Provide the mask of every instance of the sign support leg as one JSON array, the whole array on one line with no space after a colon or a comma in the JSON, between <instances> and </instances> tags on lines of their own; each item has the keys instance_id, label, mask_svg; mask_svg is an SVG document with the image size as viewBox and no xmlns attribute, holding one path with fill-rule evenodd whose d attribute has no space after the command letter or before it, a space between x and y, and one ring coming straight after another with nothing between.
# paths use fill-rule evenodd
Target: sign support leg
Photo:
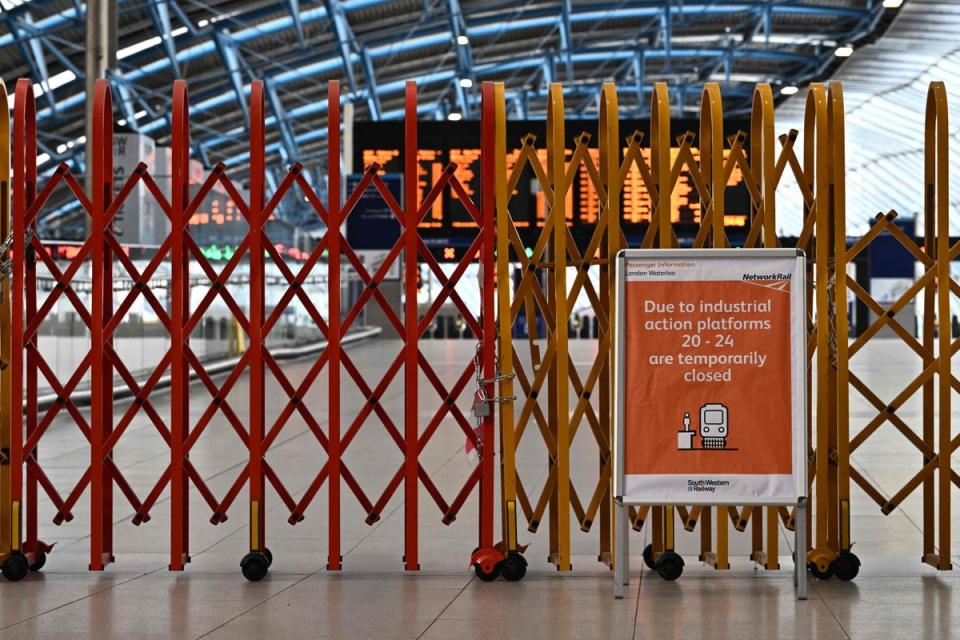
<instances>
[{"instance_id":1,"label":"sign support leg","mask_svg":"<svg viewBox=\"0 0 960 640\"><path fill-rule=\"evenodd\" d=\"M794 570L795 588L797 600L807 600L806 562L807 536L807 499L801 496L796 507L794 556L795 556Z\"/></svg>"},{"instance_id":2,"label":"sign support leg","mask_svg":"<svg viewBox=\"0 0 960 640\"><path fill-rule=\"evenodd\" d=\"M619 501L615 501L616 532L615 537L614 589L615 599L623 599L627 587L630 579L629 556L629 540L630 524L628 507Z\"/></svg>"}]
</instances>

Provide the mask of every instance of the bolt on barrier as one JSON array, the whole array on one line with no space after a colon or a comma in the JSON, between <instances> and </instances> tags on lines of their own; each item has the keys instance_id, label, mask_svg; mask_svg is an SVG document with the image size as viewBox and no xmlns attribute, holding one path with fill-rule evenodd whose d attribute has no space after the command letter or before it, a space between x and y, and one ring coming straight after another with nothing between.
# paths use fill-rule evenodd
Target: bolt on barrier
<instances>
[{"instance_id":1,"label":"bolt on barrier","mask_svg":"<svg viewBox=\"0 0 960 640\"><path fill-rule=\"evenodd\" d=\"M185 81L174 82L172 110L172 191L167 197L143 162L115 192L113 170L113 118L110 87L106 80L95 83L91 192L85 191L64 163L38 189L36 111L31 81L18 81L14 118L12 236L8 230L8 136L5 99L0 105L2 227L10 277L3 280L2 331L3 428L0 436L4 453L0 492L4 576L15 580L42 566L52 546L38 538L41 490L54 506L54 524L69 522L80 498L90 492L90 570L101 570L114 560L114 492L126 499L134 526L149 521L154 507L166 494L170 501L170 570L182 570L190 560L190 498L194 490L209 508L213 526L227 521L229 509L247 487L250 543L240 566L248 580L263 579L272 561L265 528L268 485L287 509L291 526L300 522L325 483L327 490L328 570L341 570L341 485L347 486L373 525L403 484L404 567L419 569L419 487L423 485L448 526L475 490L479 492L479 541L470 563L499 567L503 557L493 546L493 411L475 410L474 398L495 399L494 306L494 208L490 189L480 207L472 201L450 165L421 201L417 194L417 85L406 84L404 203L396 202L373 164L355 190L340 198L340 84L328 83L328 192L323 202L298 165L294 164L272 194L266 193L265 92L263 82L253 82L250 93L250 170L248 199L220 163L191 195L189 100ZM382 265L371 274L342 235L343 224L366 189L375 188L404 231ZM454 189L478 231L468 251L448 276L418 234L418 225L445 189ZM239 247L218 271L191 236L190 221L215 184L225 189L249 227ZM171 231L143 270L129 258L111 224L136 185L143 184L171 224ZM288 306L297 299L328 343L299 384L292 384L266 343ZM169 335L171 345L146 379L137 379L114 349L115 330L139 298L146 301ZM456 305L479 342L476 357L463 358L462 372L451 383L442 379L418 344L445 301ZM381 379L369 384L342 344L368 304L379 303L403 345ZM288 265L268 235L267 224L283 197L297 189L328 230L301 266ZM359 431L374 414L404 459L380 495L370 495L347 465L344 455ZM61 380L38 346L38 328L61 298L68 301L89 332L89 350L69 379ZM476 448L481 459L449 503L419 460L435 433L455 424ZM228 307L248 346L225 377L214 377L191 346L190 335L216 300ZM327 456L307 488L295 496L267 459L293 414L299 415ZM66 190L88 216L90 234L63 270L35 232L38 218L58 188ZM136 417L144 414L162 439L170 460L145 496L139 495L123 473L115 450ZM191 461L190 452L218 415L246 449L246 462L220 496ZM52 422L65 413L84 436L90 464L76 482L64 487L52 480L39 455ZM406 304L398 316L377 287L402 256ZM471 265L479 263L482 274L480 315L469 308L455 288ZM425 311L418 310L416 280L419 264L427 265L444 289ZM326 308L319 308L302 287L325 255L329 292ZM341 269L352 266L364 288L350 308L340 298ZM265 297L266 265L277 268L287 283L279 301L268 308ZM389 384L402 379L405 401L398 421L380 402ZM344 383L355 385L365 402L351 420L340 407ZM286 394L276 420L266 420L267 386L271 379ZM169 299L162 302L151 282L165 261L171 270ZM71 398L86 375L92 384L89 418ZM242 261L249 263L248 300L229 286ZM42 379L56 392L56 401L44 411L38 407L38 382ZM127 387L134 400L124 411L114 407L115 379ZM47 298L39 299L38 264L57 281ZM157 406L158 385L169 377L169 420ZM115 305L113 280L118 272L135 283ZM77 274L90 268L90 304L77 292ZM191 284L200 273L210 286L200 300L190 300ZM320 397L327 412L325 426L305 401ZM421 389L437 393L437 409L419 406ZM249 376L249 394L229 396L244 376ZM189 408L198 396L210 396L199 416ZM249 420L243 422L237 397L248 403ZM326 389L314 384L324 370L327 374ZM190 389L191 378L199 379L200 389ZM479 428L467 416L474 410Z\"/></svg>"}]
</instances>

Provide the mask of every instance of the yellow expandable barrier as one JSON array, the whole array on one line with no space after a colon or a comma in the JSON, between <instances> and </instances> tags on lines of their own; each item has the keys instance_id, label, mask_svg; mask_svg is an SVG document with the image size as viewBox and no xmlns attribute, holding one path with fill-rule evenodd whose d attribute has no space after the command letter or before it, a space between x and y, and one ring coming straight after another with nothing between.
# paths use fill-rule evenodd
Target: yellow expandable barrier
<instances>
[{"instance_id":1,"label":"yellow expandable barrier","mask_svg":"<svg viewBox=\"0 0 960 640\"><path fill-rule=\"evenodd\" d=\"M600 521L599 560L610 566L614 532L611 523L613 317L616 306L611 260L626 244L621 225L621 196L627 176L635 170L650 197L650 223L640 246L674 248L679 245L671 217L672 199L682 176L686 173L700 200L700 224L693 247L729 247L725 228L724 193L734 171L738 169L750 194L751 212L746 247L780 247L776 231L776 191L787 170L796 178L804 202L803 229L796 245L808 255L809 279L831 284L807 292L811 311L809 357L818 359L818 451L837 451L839 400L835 363L837 314L831 297L844 283L834 268L835 254L845 251L843 227L843 147L834 134L842 134L842 98L839 85L812 84L808 101L802 165L795 147L798 131L775 138L773 94L768 84L757 85L753 99L748 156L746 131L725 138L720 86L707 83L702 96L699 135L689 132L671 139L669 87L657 82L652 91L649 147L643 149L644 133L632 131L621 145L616 87L608 82L600 91L598 148L591 149L590 135L565 132L562 86L553 83L549 93L545 155L533 135L524 136L512 167L507 164L507 127L503 85L496 83L494 93L497 154L496 177L499 341L500 397L520 397L500 407L503 535L507 551L523 551L517 519L522 514L531 533L537 531L545 515L549 523L549 560L561 570L570 570L571 511L584 532ZM700 559L719 569L729 569L729 527L742 532L751 524L752 560L768 569L779 569L779 522L792 529L794 513L788 508L687 507L680 505L643 507L629 510L634 531L651 521L650 559L674 547L675 517L690 532L700 528ZM531 171L542 192L546 210L535 246L527 254L510 211L510 197L526 170ZM842 548L838 537L840 514L831 515L839 497L850 498L842 480L826 466L831 455L817 457L812 447L810 457L825 488L818 493L828 498L817 517L818 547L828 548L831 563ZM566 319L581 292L587 296L599 323L597 354L583 373L570 358ZM567 226L567 197L581 169L600 202L594 234L581 255ZM532 498L517 466L517 450L529 426L538 431L545 447L547 475L539 495ZM577 487L570 477L570 449L584 422L593 433L599 456L595 486ZM514 342L513 329L523 315L527 324L526 355ZM538 337L536 315L543 317L547 335ZM521 276L515 288L510 266L519 265ZM588 275L592 268L599 276L595 283Z\"/></svg>"}]
</instances>

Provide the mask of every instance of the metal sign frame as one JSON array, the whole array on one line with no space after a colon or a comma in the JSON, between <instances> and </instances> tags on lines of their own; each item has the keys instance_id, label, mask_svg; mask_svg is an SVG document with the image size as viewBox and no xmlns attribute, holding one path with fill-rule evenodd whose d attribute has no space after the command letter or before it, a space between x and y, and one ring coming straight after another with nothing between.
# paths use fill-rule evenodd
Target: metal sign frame
<instances>
[{"instance_id":1,"label":"metal sign frame","mask_svg":"<svg viewBox=\"0 0 960 640\"><path fill-rule=\"evenodd\" d=\"M614 439L614 493L617 534L615 548L615 597L622 598L629 579L629 534L630 520L627 510L631 506L662 504L680 505L678 501L655 498L648 500L623 495L625 483L624 456L624 405L625 383L624 351L625 345L625 268L627 260L647 258L668 259L694 259L795 258L791 296L791 366L793 393L792 412L793 480L796 496L739 497L728 501L718 501L707 498L684 498L682 504L720 506L743 505L760 506L796 503L795 549L806 549L806 510L808 479L807 466L807 398L808 390L806 348L806 259L803 251L796 249L626 249L618 252L615 262L616 336L614 351ZM806 566L802 559L795 563L794 581L798 599L806 599Z\"/></svg>"}]
</instances>

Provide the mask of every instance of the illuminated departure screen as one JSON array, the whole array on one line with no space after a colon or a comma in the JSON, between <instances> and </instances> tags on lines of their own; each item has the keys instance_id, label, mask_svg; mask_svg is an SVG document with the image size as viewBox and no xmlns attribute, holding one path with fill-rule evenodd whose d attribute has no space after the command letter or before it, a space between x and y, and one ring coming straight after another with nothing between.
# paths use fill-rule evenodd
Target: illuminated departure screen
<instances>
[{"instance_id":1,"label":"illuminated departure screen","mask_svg":"<svg viewBox=\"0 0 960 640\"><path fill-rule=\"evenodd\" d=\"M420 122L418 132L418 203L422 201L449 163L455 163L457 177L476 206L480 207L480 125L475 121L455 122ZM354 167L359 171L374 162L380 163L385 174L403 174L403 122L398 122L359 123L355 126ZM455 191L448 187L422 220L420 232L431 246L465 247L476 234L476 225ZM600 211L598 194L586 168L582 164L566 197L565 209L567 223L580 249L587 245L596 225ZM528 164L510 198L510 211L525 244L533 246L546 217L546 201L533 172ZM621 204L622 228L631 244L637 244L649 225L651 216L651 200L640 172L634 165L626 175ZM671 197L671 218L681 243L690 244L699 228L701 212L700 198L691 175L685 171L679 178ZM740 168L737 164L731 173L725 199L725 224L732 243L746 234L749 223L750 201ZM515 121L508 124L506 170L511 171L520 158L522 137L530 133L537 136L536 148L542 166L546 166L545 121ZM567 120L566 125L567 159L571 159L577 136L585 132L591 135L590 151L594 165L599 167L597 120ZM649 122L645 120L626 120L620 126L622 140L635 131L644 133L643 154L649 165ZM685 132L699 130L699 121L674 119L672 123L672 139ZM750 129L746 121L726 121L724 137ZM699 147L693 146L692 155L699 162ZM673 148L674 160L679 149ZM460 251L447 251L451 256Z\"/></svg>"}]
</instances>

